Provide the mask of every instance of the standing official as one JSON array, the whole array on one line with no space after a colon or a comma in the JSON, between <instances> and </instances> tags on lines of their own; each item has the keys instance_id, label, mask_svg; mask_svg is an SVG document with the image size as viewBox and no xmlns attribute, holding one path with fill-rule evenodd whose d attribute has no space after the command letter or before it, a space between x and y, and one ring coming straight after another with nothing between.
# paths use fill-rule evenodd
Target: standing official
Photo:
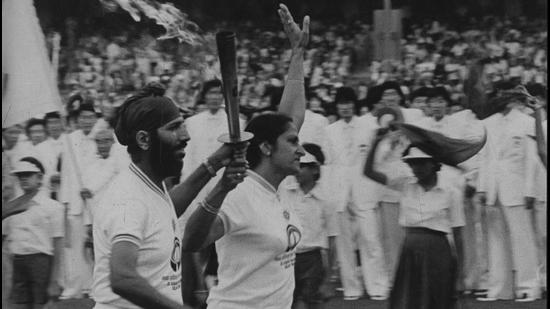
<instances>
[{"instance_id":1,"label":"standing official","mask_svg":"<svg viewBox=\"0 0 550 309\"><path fill-rule=\"evenodd\" d=\"M323 148L326 154L327 174L331 175L331 179L327 181L332 205L336 208L340 230L336 240L336 244L342 283L344 290L344 300L356 300L364 294L363 284L356 273L357 264L355 248L359 249L361 261L361 270L366 290L373 299L386 299L388 292L388 277L386 271L383 253L378 232L376 204L378 200L377 190L378 185L366 177L361 173L367 151L370 147L371 136L375 129L366 122L355 116L356 110L356 96L352 88L342 87L337 90L335 101L340 120L328 126L325 132L325 143Z\"/></svg>"},{"instance_id":2,"label":"standing official","mask_svg":"<svg viewBox=\"0 0 550 309\"><path fill-rule=\"evenodd\" d=\"M487 143L481 159L477 190L478 196L487 206L489 257L489 286L487 296L477 299L488 301L499 299L511 299L515 298L519 301L532 301L540 297L540 284L537 277L537 252L533 226L529 213L534 206L536 194L535 173L537 160L535 146L529 136L534 134L534 120L519 110L522 103L519 99L511 98L501 110L483 121L487 131Z\"/></svg>"}]
</instances>

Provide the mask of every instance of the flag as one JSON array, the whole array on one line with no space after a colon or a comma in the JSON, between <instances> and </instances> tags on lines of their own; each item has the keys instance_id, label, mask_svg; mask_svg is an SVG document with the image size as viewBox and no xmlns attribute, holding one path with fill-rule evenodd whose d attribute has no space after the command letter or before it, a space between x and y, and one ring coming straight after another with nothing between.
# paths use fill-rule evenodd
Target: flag
<instances>
[{"instance_id":1,"label":"flag","mask_svg":"<svg viewBox=\"0 0 550 309\"><path fill-rule=\"evenodd\" d=\"M37 115L61 110L61 98L57 88L53 70L48 57L44 35L41 29L32 0L2 0L2 62L3 86L2 99L2 127L5 128L25 121Z\"/></svg>"},{"instance_id":2,"label":"flag","mask_svg":"<svg viewBox=\"0 0 550 309\"><path fill-rule=\"evenodd\" d=\"M428 154L441 163L452 166L456 166L472 157L482 149L486 141L486 132L480 140L470 140L456 139L448 137L439 133L423 129L413 125L402 123L394 123L393 125L396 127L410 140L411 144L419 148L423 151Z\"/></svg>"}]
</instances>

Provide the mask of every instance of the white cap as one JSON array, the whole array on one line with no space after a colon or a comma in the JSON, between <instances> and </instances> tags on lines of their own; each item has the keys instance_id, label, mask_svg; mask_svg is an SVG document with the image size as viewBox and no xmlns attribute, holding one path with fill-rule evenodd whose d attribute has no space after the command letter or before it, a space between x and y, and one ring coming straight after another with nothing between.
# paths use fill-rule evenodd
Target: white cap
<instances>
[{"instance_id":1,"label":"white cap","mask_svg":"<svg viewBox=\"0 0 550 309\"><path fill-rule=\"evenodd\" d=\"M36 173L40 173L41 171L37 166L29 162L24 161L20 161L15 164L14 168L10 173L10 174L27 173L32 172Z\"/></svg>"},{"instance_id":2,"label":"white cap","mask_svg":"<svg viewBox=\"0 0 550 309\"><path fill-rule=\"evenodd\" d=\"M409 153L405 156L402 157L402 160L407 161L405 160L416 159L424 159L433 158L433 157L427 154L418 148L416 147L412 147L409 149Z\"/></svg>"},{"instance_id":3,"label":"white cap","mask_svg":"<svg viewBox=\"0 0 550 309\"><path fill-rule=\"evenodd\" d=\"M300 159L300 163L305 163L305 164L309 163L313 163L320 164L316 158L311 154L306 151L304 157L303 155Z\"/></svg>"}]
</instances>

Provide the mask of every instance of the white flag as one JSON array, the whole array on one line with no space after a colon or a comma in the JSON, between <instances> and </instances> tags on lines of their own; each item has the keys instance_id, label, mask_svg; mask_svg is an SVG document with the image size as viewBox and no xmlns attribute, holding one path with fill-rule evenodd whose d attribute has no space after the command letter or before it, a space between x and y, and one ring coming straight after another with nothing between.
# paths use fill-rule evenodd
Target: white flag
<instances>
[{"instance_id":1,"label":"white flag","mask_svg":"<svg viewBox=\"0 0 550 309\"><path fill-rule=\"evenodd\" d=\"M3 76L2 101L2 129L25 121L39 114L61 110L61 99L57 87L52 67L48 57L44 35L40 26L32 0L2 0L2 72Z\"/></svg>"}]
</instances>

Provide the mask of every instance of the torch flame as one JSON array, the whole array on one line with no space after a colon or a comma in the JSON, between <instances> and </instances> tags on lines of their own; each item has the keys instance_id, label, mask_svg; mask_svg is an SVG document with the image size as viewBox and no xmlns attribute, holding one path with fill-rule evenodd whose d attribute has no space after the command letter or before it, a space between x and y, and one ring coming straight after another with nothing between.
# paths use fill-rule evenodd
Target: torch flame
<instances>
[{"instance_id":1,"label":"torch flame","mask_svg":"<svg viewBox=\"0 0 550 309\"><path fill-rule=\"evenodd\" d=\"M196 23L192 22L185 13L182 12L170 3L166 3L160 4L151 0L102 0L104 5L111 5L114 3L118 4L121 8L128 12L136 22L141 21L141 14L151 19L155 20L157 24L165 28L166 33L157 39L162 40L166 39L177 38L181 44L182 41L192 45L198 45L203 41L202 36L198 33L199 29Z\"/></svg>"}]
</instances>

